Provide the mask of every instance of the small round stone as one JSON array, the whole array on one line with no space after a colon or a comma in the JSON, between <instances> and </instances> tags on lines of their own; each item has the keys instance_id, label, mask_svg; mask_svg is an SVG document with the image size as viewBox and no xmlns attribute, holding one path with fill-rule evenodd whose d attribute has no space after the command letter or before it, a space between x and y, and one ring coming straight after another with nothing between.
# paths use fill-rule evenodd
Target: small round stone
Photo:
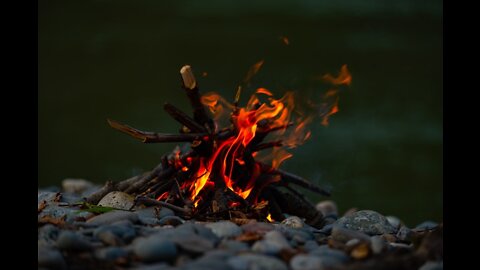
<instances>
[{"instance_id":1,"label":"small round stone","mask_svg":"<svg viewBox=\"0 0 480 270\"><path fill-rule=\"evenodd\" d=\"M265 255L253 254L240 254L240 255L230 258L227 262L233 270L239 270L256 269L267 270L288 270L287 265L282 261L274 257L269 256Z\"/></svg>"},{"instance_id":2,"label":"small round stone","mask_svg":"<svg viewBox=\"0 0 480 270\"><path fill-rule=\"evenodd\" d=\"M66 269L67 267L66 263L62 255L58 250L40 247L38 249L38 266L40 267L44 267L50 269Z\"/></svg>"},{"instance_id":3,"label":"small round stone","mask_svg":"<svg viewBox=\"0 0 480 270\"><path fill-rule=\"evenodd\" d=\"M293 228L300 228L304 227L304 223L303 220L296 216L290 216L281 222L281 224L283 224L288 227Z\"/></svg>"},{"instance_id":4,"label":"small round stone","mask_svg":"<svg viewBox=\"0 0 480 270\"><path fill-rule=\"evenodd\" d=\"M214 234L221 238L224 238L235 237L241 234L242 230L239 226L232 222L228 221L221 221L219 222L209 223L204 226L210 229L211 229Z\"/></svg>"},{"instance_id":5,"label":"small round stone","mask_svg":"<svg viewBox=\"0 0 480 270\"><path fill-rule=\"evenodd\" d=\"M330 216L330 215L334 216L338 216L338 210L337 206L335 202L330 200L327 200L320 202L316 205L316 209L321 212L324 216Z\"/></svg>"},{"instance_id":6,"label":"small round stone","mask_svg":"<svg viewBox=\"0 0 480 270\"><path fill-rule=\"evenodd\" d=\"M73 193L81 193L94 185L90 182L86 180L82 179L66 179L62 181L62 187L64 191L64 192Z\"/></svg>"},{"instance_id":7,"label":"small round stone","mask_svg":"<svg viewBox=\"0 0 480 270\"><path fill-rule=\"evenodd\" d=\"M62 231L58 237L57 241L57 245L59 249L63 250L78 251L87 251L92 249L92 246L89 241L79 234L71 231Z\"/></svg>"},{"instance_id":8,"label":"small round stone","mask_svg":"<svg viewBox=\"0 0 480 270\"><path fill-rule=\"evenodd\" d=\"M150 238L143 239L135 243L134 248L134 253L142 260L146 262L166 261L170 261L176 258L177 253L177 249L174 243L170 241L160 239L156 237L148 237Z\"/></svg>"}]
</instances>

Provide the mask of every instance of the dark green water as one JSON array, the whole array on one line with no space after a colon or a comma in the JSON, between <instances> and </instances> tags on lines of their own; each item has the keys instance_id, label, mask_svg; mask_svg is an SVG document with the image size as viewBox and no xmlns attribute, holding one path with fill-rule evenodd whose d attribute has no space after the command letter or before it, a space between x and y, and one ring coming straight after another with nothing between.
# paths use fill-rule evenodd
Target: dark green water
<instances>
[{"instance_id":1,"label":"dark green water","mask_svg":"<svg viewBox=\"0 0 480 270\"><path fill-rule=\"evenodd\" d=\"M198 78L202 91L217 91L231 101L236 87L252 64L264 58L265 63L261 71L252 81L250 91L257 87L265 87L280 95L287 90L295 90L301 97L321 89L310 78L329 72L336 73L342 64L348 64L353 77L352 86L340 97L340 112L331 118L330 127L322 127L319 122L312 124L312 139L294 151L294 157L284 163L284 168L333 189L333 198L343 212L351 207L376 210L384 214L396 215L412 226L426 219L443 220L442 184L443 156L442 1L295 1L290 2L268 1L253 5L254 1L140 1L43 1L39 2L39 129L38 186L59 185L62 179L69 177L82 178L101 183L107 180L120 180L155 166L162 154L171 150L176 144L144 145L108 127L106 117L125 122L143 130L177 132L178 126L162 109L163 103L168 101L190 112L188 102L179 86L179 68L185 64L191 64L197 73L208 72L208 77ZM280 36L287 36L290 41L289 47L281 42ZM308 192L313 200L322 199Z\"/></svg>"}]
</instances>

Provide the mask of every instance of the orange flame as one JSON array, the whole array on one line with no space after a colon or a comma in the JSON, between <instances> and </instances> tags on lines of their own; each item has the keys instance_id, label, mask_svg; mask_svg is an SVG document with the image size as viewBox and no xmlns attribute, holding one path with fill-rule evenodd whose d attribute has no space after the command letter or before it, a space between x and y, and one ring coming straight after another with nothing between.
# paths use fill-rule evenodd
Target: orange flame
<instances>
[{"instance_id":1,"label":"orange flame","mask_svg":"<svg viewBox=\"0 0 480 270\"><path fill-rule=\"evenodd\" d=\"M261 168L259 164L250 160L254 158L258 160L263 159L256 150L251 152L251 144L257 135L263 136L278 137L281 144L277 145L272 144L271 154L267 156L270 160L273 168L278 169L283 162L293 155L278 146L295 147L303 143L311 137L311 133L306 126L313 121L313 115L307 116L300 115L293 119L294 107L294 97L292 92L287 92L281 99L275 99L271 91L265 88L258 88L250 98L245 107L239 108L231 104L216 93L207 93L201 97L201 102L210 109L216 120L220 117L228 115L231 122L236 132L236 136L214 143L213 155L199 158L199 164L194 170L192 166L187 167L181 163L177 165L185 171L193 170L194 180L190 187L190 196L196 208L202 198L199 195L204 188L208 189L217 184L223 184L232 191L244 199L249 198L254 188L261 189L266 185L279 180L278 178L273 178L256 185L256 180L260 176ZM330 116L338 112L338 90L332 88L323 95L324 102L320 107L321 124L328 125L328 120ZM329 74L322 76L324 80L334 85L350 85L351 77L346 65L343 65L337 78ZM244 82L248 81L264 65L262 60L251 68ZM286 128L294 123L295 128L287 133ZM266 219L272 222L270 213ZM251 201L256 202L257 198L251 198ZM231 114L226 114L226 108ZM192 160L188 161L190 166Z\"/></svg>"},{"instance_id":2,"label":"orange flame","mask_svg":"<svg viewBox=\"0 0 480 270\"><path fill-rule=\"evenodd\" d=\"M274 220L272 218L270 213L269 213L266 218L268 218L266 219L270 222L274 222Z\"/></svg>"}]
</instances>

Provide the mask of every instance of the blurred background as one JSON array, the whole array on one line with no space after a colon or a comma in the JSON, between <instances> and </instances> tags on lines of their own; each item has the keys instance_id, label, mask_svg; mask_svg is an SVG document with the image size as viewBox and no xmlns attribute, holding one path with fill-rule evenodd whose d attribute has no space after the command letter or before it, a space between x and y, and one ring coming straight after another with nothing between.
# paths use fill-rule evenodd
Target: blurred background
<instances>
[{"instance_id":1,"label":"blurred background","mask_svg":"<svg viewBox=\"0 0 480 270\"><path fill-rule=\"evenodd\" d=\"M347 64L353 77L352 86L341 94L338 113L331 117L329 127L323 127L319 120L311 125L312 138L293 152L294 156L283 164L283 168L331 189L342 213L352 207L360 209L372 209L387 215L396 215L411 227L427 219L439 222L443 220L443 164L442 1L387 0L285 1L144 1L53 1L39 0L38 5L38 148L38 187L59 185L64 178L83 178L100 184L108 180L122 180L156 166L162 154L171 151L175 144L144 144L108 127L106 119L111 118L146 131L177 132L179 127L162 109L164 102L169 102L191 113L189 103L180 86L179 69L186 63L194 68L202 92L215 91L232 101L235 89L253 64L263 59L265 63L242 96L244 101L257 87L265 87L280 96L287 90L294 90L301 98L326 89L312 79L326 73L337 74L342 64ZM312 201L326 199L306 192ZM288 37L288 46L281 40Z\"/></svg>"}]
</instances>

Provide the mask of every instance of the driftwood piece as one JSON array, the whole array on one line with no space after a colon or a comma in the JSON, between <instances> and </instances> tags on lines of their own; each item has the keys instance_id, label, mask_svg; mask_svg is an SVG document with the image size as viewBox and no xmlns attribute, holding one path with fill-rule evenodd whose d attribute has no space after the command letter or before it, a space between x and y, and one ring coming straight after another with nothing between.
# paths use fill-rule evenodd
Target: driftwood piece
<instances>
[{"instance_id":1,"label":"driftwood piece","mask_svg":"<svg viewBox=\"0 0 480 270\"><path fill-rule=\"evenodd\" d=\"M107 194L111 192L116 190L116 185L111 181L107 181L105 185L100 189L92 194L88 197L86 198L86 202L92 204L96 204Z\"/></svg>"}]
</instances>

